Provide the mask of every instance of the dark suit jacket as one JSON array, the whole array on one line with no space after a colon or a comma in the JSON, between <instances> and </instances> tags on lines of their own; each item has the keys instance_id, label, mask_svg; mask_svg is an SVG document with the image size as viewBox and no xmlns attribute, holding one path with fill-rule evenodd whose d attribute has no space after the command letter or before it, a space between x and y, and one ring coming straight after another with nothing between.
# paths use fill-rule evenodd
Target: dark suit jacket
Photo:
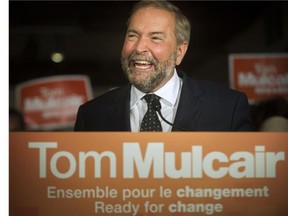
<instances>
[{"instance_id":1,"label":"dark suit jacket","mask_svg":"<svg viewBox=\"0 0 288 216\"><path fill-rule=\"evenodd\" d=\"M253 130L247 98L245 94L234 91L213 83L205 81L197 81L190 78L182 72L178 72L178 75L183 78L183 84L178 108L175 119L174 124L190 131L249 131ZM78 112L74 130L77 131L131 131L130 124L130 94L131 84L126 85L126 86L113 90L86 103L80 106ZM173 131L179 130L173 127Z\"/></svg>"}]
</instances>

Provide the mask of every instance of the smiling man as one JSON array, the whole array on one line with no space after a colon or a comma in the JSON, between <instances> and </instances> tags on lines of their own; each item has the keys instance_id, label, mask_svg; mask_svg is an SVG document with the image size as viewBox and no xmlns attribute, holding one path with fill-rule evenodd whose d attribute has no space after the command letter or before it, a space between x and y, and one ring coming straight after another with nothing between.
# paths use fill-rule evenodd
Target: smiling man
<instances>
[{"instance_id":1,"label":"smiling man","mask_svg":"<svg viewBox=\"0 0 288 216\"><path fill-rule=\"evenodd\" d=\"M192 80L183 72L176 69L183 59L188 48L190 37L190 23L177 7L166 1L149 1L138 2L134 7L128 22L128 27L122 50L121 59L122 68L129 81L127 85L109 92L84 104L79 108L75 125L75 131L161 131L165 132L182 130L187 131L250 131L253 127L250 119L248 102L245 94L231 90L209 82Z\"/></svg>"},{"instance_id":2,"label":"smiling man","mask_svg":"<svg viewBox=\"0 0 288 216\"><path fill-rule=\"evenodd\" d=\"M188 39L178 44L177 43L175 32L176 25L175 20L175 14L162 9L151 7L145 7L137 10L132 16L129 25L125 41L122 52L122 63L123 69L126 73L130 82L138 89L145 93L154 92L162 87L173 77L175 65L179 65L185 55L188 45ZM187 21L187 28L189 28L189 24Z\"/></svg>"}]
</instances>

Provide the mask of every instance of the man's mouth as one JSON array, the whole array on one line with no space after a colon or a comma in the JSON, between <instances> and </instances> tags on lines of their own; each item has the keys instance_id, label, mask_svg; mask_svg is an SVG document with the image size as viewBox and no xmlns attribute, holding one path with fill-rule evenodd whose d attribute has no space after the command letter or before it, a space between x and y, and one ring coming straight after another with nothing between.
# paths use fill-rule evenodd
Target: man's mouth
<instances>
[{"instance_id":1,"label":"man's mouth","mask_svg":"<svg viewBox=\"0 0 288 216\"><path fill-rule=\"evenodd\" d=\"M134 61L133 64L136 69L145 70L149 69L154 65L150 62L146 61L141 60L143 61Z\"/></svg>"}]
</instances>

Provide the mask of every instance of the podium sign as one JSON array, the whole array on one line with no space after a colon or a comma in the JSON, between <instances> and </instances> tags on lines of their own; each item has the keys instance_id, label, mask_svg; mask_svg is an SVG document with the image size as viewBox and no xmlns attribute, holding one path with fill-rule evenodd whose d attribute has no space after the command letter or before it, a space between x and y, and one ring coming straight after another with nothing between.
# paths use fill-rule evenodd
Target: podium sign
<instances>
[{"instance_id":1,"label":"podium sign","mask_svg":"<svg viewBox=\"0 0 288 216\"><path fill-rule=\"evenodd\" d=\"M10 161L9 165L10 173L9 179L10 216L37 216L45 216L114 215L185 215L189 214L198 215L270 215L288 215L287 200L288 189L287 185L288 179L288 133L185 133L159 133L97 132L93 133L87 132L82 133L68 132L12 132L10 136Z\"/></svg>"}]
</instances>

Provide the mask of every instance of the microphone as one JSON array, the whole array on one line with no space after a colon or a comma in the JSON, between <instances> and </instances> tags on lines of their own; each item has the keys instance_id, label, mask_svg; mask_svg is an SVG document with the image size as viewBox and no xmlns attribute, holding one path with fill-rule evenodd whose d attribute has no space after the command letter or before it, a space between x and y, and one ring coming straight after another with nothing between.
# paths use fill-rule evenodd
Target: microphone
<instances>
[{"instance_id":1,"label":"microphone","mask_svg":"<svg viewBox=\"0 0 288 216\"><path fill-rule=\"evenodd\" d=\"M182 131L190 131L186 129L178 126L170 122L164 118L161 112L161 107L162 109L160 101L158 99L156 100L152 100L152 108L157 112L158 112L162 120L171 126L176 128Z\"/></svg>"}]
</instances>

